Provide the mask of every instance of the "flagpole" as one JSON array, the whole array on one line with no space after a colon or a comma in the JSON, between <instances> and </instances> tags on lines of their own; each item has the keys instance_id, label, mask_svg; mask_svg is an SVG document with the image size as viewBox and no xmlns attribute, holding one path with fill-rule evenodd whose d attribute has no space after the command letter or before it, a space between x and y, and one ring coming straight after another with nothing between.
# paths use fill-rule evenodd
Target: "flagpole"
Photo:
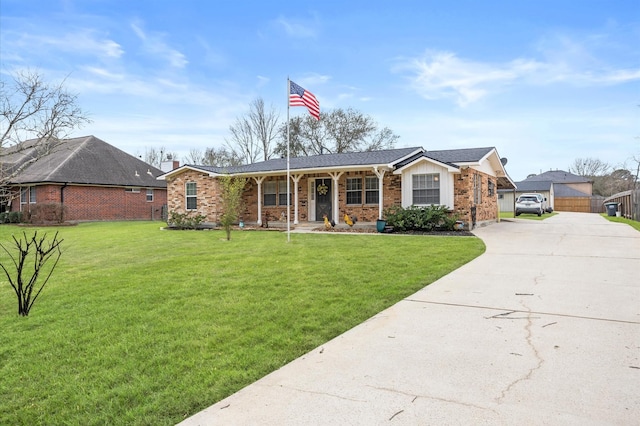
<instances>
[{"instance_id":1,"label":"flagpole","mask_svg":"<svg viewBox=\"0 0 640 426\"><path fill-rule=\"evenodd\" d=\"M291 92L290 89L290 80L287 76L287 242L290 242L290 197L291 192L290 189L290 139L289 116L290 104L289 97Z\"/></svg>"}]
</instances>

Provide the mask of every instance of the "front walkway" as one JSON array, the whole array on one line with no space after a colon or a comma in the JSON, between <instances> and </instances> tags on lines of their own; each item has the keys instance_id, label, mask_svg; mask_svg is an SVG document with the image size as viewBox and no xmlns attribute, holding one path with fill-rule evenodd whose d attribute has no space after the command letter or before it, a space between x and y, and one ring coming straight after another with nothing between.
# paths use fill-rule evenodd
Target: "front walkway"
<instances>
[{"instance_id":1,"label":"front walkway","mask_svg":"<svg viewBox=\"0 0 640 426\"><path fill-rule=\"evenodd\" d=\"M468 424L505 425L637 425L640 418L640 233L628 226L610 222L596 214L562 213L543 221L511 220L474 230L488 245L485 254L367 321L185 421L180 425L373 425L389 424L412 425Z\"/></svg>"}]
</instances>

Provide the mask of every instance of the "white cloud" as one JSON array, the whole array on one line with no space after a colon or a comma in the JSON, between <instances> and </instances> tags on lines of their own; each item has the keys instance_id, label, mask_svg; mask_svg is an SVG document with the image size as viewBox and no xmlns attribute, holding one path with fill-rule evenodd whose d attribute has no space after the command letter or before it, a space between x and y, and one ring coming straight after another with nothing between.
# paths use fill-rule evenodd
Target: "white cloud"
<instances>
[{"instance_id":1,"label":"white cloud","mask_svg":"<svg viewBox=\"0 0 640 426\"><path fill-rule=\"evenodd\" d=\"M275 25L280 28L283 29L288 36L296 38L315 38L317 35L317 24L316 20L309 20L286 18L281 16L274 21Z\"/></svg>"},{"instance_id":2,"label":"white cloud","mask_svg":"<svg viewBox=\"0 0 640 426\"><path fill-rule=\"evenodd\" d=\"M122 46L113 40L99 36L95 30L87 29L66 33L62 35L41 35L30 33L19 33L3 34L11 43L3 44L3 50L7 50L10 54L12 46L15 50L28 49L30 54L47 55L52 51L97 56L103 58L120 58L124 53Z\"/></svg>"},{"instance_id":3,"label":"white cloud","mask_svg":"<svg viewBox=\"0 0 640 426\"><path fill-rule=\"evenodd\" d=\"M428 51L420 56L399 61L392 71L407 74L411 88L428 100L448 99L463 107L501 91L508 90L508 85L529 86L539 86L555 84L578 87L622 84L640 80L640 67L622 67L614 65L621 62L615 58L609 58L610 52L604 48L612 46L604 36L592 36L579 40L563 34L552 34L542 38L536 44L536 49L541 59L521 57L505 62L483 62L459 57L454 52L440 51ZM625 51L621 50L623 59Z\"/></svg>"},{"instance_id":4,"label":"white cloud","mask_svg":"<svg viewBox=\"0 0 640 426\"><path fill-rule=\"evenodd\" d=\"M130 26L134 32L143 43L143 48L149 53L158 57L162 60L167 61L173 68L184 68L188 63L186 56L179 51L171 47L165 43L163 34L157 33L151 33L149 34L142 29L142 24L138 22L133 22Z\"/></svg>"}]
</instances>

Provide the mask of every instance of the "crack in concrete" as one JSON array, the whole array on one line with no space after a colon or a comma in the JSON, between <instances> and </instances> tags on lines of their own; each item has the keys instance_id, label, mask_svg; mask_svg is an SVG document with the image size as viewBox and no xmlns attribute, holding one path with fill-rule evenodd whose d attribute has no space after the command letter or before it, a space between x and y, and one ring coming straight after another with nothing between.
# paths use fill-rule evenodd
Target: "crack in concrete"
<instances>
[{"instance_id":1,"label":"crack in concrete","mask_svg":"<svg viewBox=\"0 0 640 426\"><path fill-rule=\"evenodd\" d=\"M327 396L343 400L346 400L356 402L368 402L368 400L350 398L343 396L326 392L322 392L303 389L298 388L290 386L280 385L278 386L281 388L287 389L303 393ZM267 387L273 387L275 386L269 385L264 386Z\"/></svg>"},{"instance_id":2,"label":"crack in concrete","mask_svg":"<svg viewBox=\"0 0 640 426\"><path fill-rule=\"evenodd\" d=\"M496 400L497 404L501 402L511 390L514 387L518 384L531 378L535 371L541 368L544 363L544 359L540 355L532 340L532 326L533 324L531 314L531 310L525 304L521 302L523 308L527 309L529 313L526 326L525 325L526 337L526 342L533 353L537 361L536 365L530 369L526 374L510 383L506 388L502 390L500 396Z\"/></svg>"},{"instance_id":3,"label":"crack in concrete","mask_svg":"<svg viewBox=\"0 0 640 426\"><path fill-rule=\"evenodd\" d=\"M494 414L498 414L498 412L491 408L478 405L472 403L440 397L435 396L410 393L390 388L367 385L369 387L377 390L389 392L407 396L412 397L411 403L414 403L417 398L434 400L441 402L451 403L464 406L478 409L483 410L487 410L493 412Z\"/></svg>"}]
</instances>

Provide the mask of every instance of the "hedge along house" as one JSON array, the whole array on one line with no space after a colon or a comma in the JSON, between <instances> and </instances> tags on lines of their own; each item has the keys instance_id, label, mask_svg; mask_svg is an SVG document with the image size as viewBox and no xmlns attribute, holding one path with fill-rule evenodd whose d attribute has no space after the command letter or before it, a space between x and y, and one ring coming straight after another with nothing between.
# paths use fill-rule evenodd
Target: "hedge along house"
<instances>
[{"instance_id":1,"label":"hedge along house","mask_svg":"<svg viewBox=\"0 0 640 426\"><path fill-rule=\"evenodd\" d=\"M495 148L485 148L427 151L420 147L376 151L321 155L291 158L289 167L291 179L291 196L287 198L287 160L281 158L241 166L224 168L209 166L185 165L158 177L167 181L168 211L205 215L207 222L218 223L220 214L220 184L217 178L225 173L248 179L243 194L244 209L242 215L243 222L262 225L264 221L287 220L287 199L291 200L291 220L293 224L322 221L324 215L340 224L345 213L358 218L359 222L373 222L382 217L384 209L394 205L409 206L445 205L471 228L476 222L494 221L498 219L497 188L515 188Z\"/></svg>"},{"instance_id":2,"label":"hedge along house","mask_svg":"<svg viewBox=\"0 0 640 426\"><path fill-rule=\"evenodd\" d=\"M121 220L146 220L161 219L162 210L166 203L166 183L157 180L162 171L127 153L93 136L61 140L49 146L47 155L37 152L43 148L35 145L36 140L24 141L22 146L8 148L2 153L0 167L7 174L22 168L9 182L9 197L3 198L0 202L5 210L29 213L39 204L57 204L63 206L66 212L64 219L68 221Z\"/></svg>"}]
</instances>

